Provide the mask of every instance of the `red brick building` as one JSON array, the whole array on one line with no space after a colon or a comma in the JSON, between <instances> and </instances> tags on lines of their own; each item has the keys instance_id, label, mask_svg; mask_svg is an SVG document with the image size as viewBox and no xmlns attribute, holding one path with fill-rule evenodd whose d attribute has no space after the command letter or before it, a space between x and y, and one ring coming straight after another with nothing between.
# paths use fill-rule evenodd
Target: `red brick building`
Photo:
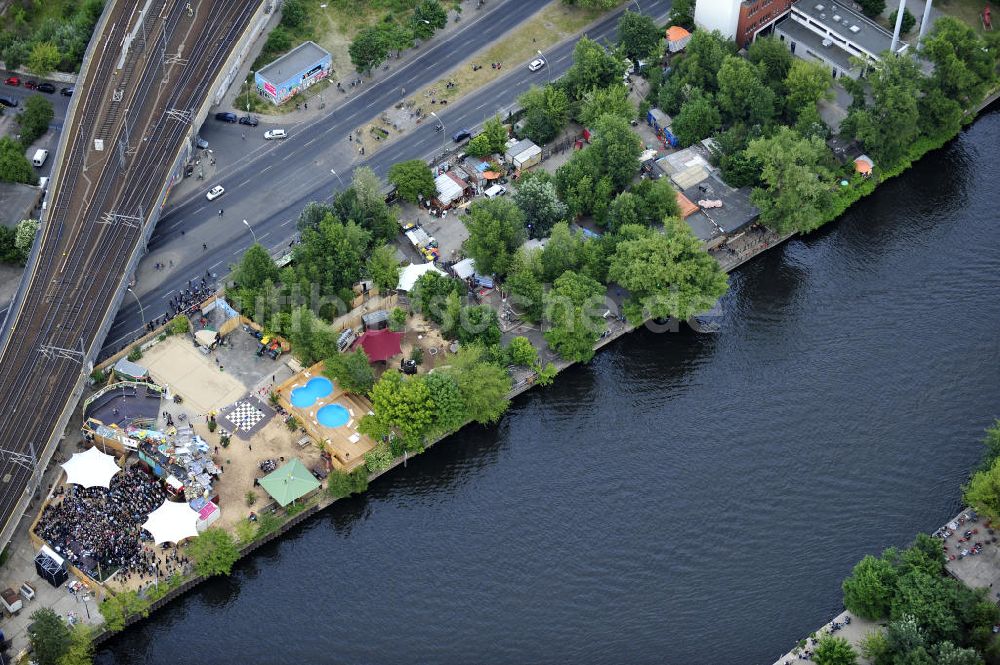
<instances>
[{"instance_id":1,"label":"red brick building","mask_svg":"<svg viewBox=\"0 0 1000 665\"><path fill-rule=\"evenodd\" d=\"M788 12L793 0L697 0L695 14L695 22L700 28L708 30L718 30L723 36L735 40L741 48L748 46L759 32L763 31Z\"/></svg>"}]
</instances>

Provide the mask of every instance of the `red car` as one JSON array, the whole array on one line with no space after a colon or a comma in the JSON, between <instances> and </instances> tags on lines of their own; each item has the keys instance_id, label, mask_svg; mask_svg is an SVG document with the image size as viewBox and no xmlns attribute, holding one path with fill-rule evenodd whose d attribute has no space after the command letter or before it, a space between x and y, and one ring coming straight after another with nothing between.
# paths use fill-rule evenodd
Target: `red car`
<instances>
[{"instance_id":1,"label":"red car","mask_svg":"<svg viewBox=\"0 0 1000 665\"><path fill-rule=\"evenodd\" d=\"M24 87L27 89L33 90L37 88L38 86L38 82L33 80L29 80L24 82Z\"/></svg>"},{"instance_id":2,"label":"red car","mask_svg":"<svg viewBox=\"0 0 1000 665\"><path fill-rule=\"evenodd\" d=\"M20 80L17 76L12 76L5 79L5 84L11 86L20 86Z\"/></svg>"}]
</instances>

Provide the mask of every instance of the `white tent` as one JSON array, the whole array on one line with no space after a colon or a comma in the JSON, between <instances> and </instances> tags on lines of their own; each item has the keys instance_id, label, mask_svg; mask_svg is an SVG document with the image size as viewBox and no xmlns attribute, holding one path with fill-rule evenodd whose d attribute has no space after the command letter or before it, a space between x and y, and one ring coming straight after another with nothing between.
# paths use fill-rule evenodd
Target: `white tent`
<instances>
[{"instance_id":1,"label":"white tent","mask_svg":"<svg viewBox=\"0 0 1000 665\"><path fill-rule=\"evenodd\" d=\"M162 505L149 515L142 527L152 535L154 542L158 545L164 542L171 542L178 543L186 538L199 536L197 525L199 514L189 507L187 503L178 503L165 501Z\"/></svg>"},{"instance_id":2,"label":"white tent","mask_svg":"<svg viewBox=\"0 0 1000 665\"><path fill-rule=\"evenodd\" d=\"M475 275L475 263L473 258L467 258L456 263L451 267L457 277L461 279L466 279Z\"/></svg>"},{"instance_id":3,"label":"white tent","mask_svg":"<svg viewBox=\"0 0 1000 665\"><path fill-rule=\"evenodd\" d=\"M97 486L109 488L111 479L121 470L115 461L114 456L105 454L94 446L84 452L74 454L70 460L62 465L67 475L67 482L79 485L87 488Z\"/></svg>"},{"instance_id":4,"label":"white tent","mask_svg":"<svg viewBox=\"0 0 1000 665\"><path fill-rule=\"evenodd\" d=\"M464 191L463 186L447 172L438 175L435 179L435 183L438 194L437 198L441 205L446 206L455 200L461 197Z\"/></svg>"},{"instance_id":5,"label":"white tent","mask_svg":"<svg viewBox=\"0 0 1000 665\"><path fill-rule=\"evenodd\" d=\"M411 290L418 279L427 272L434 271L443 276L447 274L435 266L433 262L429 262L424 264L412 264L403 268L400 272L399 283L398 281L397 290L407 292Z\"/></svg>"}]
</instances>

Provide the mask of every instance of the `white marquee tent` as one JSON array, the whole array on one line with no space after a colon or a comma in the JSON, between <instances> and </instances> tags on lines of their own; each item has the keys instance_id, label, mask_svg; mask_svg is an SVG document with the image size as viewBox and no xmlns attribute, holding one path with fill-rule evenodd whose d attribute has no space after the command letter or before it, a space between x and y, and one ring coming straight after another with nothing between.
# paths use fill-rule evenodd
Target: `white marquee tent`
<instances>
[{"instance_id":1,"label":"white marquee tent","mask_svg":"<svg viewBox=\"0 0 1000 665\"><path fill-rule=\"evenodd\" d=\"M62 465L67 475L67 482L88 488L98 486L109 488L111 479L122 470L115 461L114 456L105 454L94 446L84 452L74 454L71 459Z\"/></svg>"},{"instance_id":2,"label":"white marquee tent","mask_svg":"<svg viewBox=\"0 0 1000 665\"><path fill-rule=\"evenodd\" d=\"M166 542L178 543L187 538L199 536L197 525L199 513L190 508L187 503L177 503L165 500L162 505L149 515L147 521L143 524L143 528L150 533L157 545Z\"/></svg>"},{"instance_id":3,"label":"white marquee tent","mask_svg":"<svg viewBox=\"0 0 1000 665\"><path fill-rule=\"evenodd\" d=\"M397 290L407 292L411 290L418 279L424 274L430 271L434 271L445 277L446 273L435 266L433 262L429 262L424 264L412 264L403 268L400 272L399 283L398 281Z\"/></svg>"}]
</instances>

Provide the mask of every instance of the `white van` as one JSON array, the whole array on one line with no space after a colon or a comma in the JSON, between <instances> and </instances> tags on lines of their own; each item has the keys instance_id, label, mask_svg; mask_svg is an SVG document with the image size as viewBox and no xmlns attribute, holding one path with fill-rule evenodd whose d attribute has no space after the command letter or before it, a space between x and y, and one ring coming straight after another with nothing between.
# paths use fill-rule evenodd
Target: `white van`
<instances>
[{"instance_id":1,"label":"white van","mask_svg":"<svg viewBox=\"0 0 1000 665\"><path fill-rule=\"evenodd\" d=\"M37 149L32 159L32 162L35 167L39 167L43 166L49 154L47 150L41 149Z\"/></svg>"},{"instance_id":2,"label":"white van","mask_svg":"<svg viewBox=\"0 0 1000 665\"><path fill-rule=\"evenodd\" d=\"M504 186L497 184L491 186L484 191L485 196L490 199L506 194L508 192Z\"/></svg>"}]
</instances>

